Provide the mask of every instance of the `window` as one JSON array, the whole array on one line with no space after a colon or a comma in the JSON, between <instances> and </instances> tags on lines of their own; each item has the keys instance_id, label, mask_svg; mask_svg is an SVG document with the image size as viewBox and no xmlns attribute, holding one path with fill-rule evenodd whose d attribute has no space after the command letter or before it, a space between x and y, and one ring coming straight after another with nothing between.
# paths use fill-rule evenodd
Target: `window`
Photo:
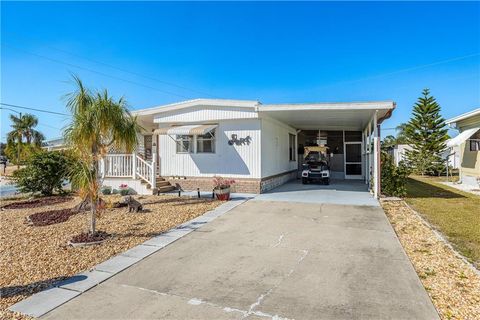
<instances>
[{"instance_id":1,"label":"window","mask_svg":"<svg viewBox=\"0 0 480 320\"><path fill-rule=\"evenodd\" d=\"M470 151L480 151L480 140L475 140L471 139L470 142Z\"/></svg>"},{"instance_id":2,"label":"window","mask_svg":"<svg viewBox=\"0 0 480 320\"><path fill-rule=\"evenodd\" d=\"M176 138L176 152L179 153L191 153L192 151L192 144L193 136L185 135L177 135Z\"/></svg>"},{"instance_id":3,"label":"window","mask_svg":"<svg viewBox=\"0 0 480 320\"><path fill-rule=\"evenodd\" d=\"M198 135L197 138L197 153L215 153L215 130L214 130L204 135Z\"/></svg>"},{"instance_id":4,"label":"window","mask_svg":"<svg viewBox=\"0 0 480 320\"><path fill-rule=\"evenodd\" d=\"M292 134L289 133L289 160L292 161L296 161L296 155L295 140L296 136Z\"/></svg>"}]
</instances>

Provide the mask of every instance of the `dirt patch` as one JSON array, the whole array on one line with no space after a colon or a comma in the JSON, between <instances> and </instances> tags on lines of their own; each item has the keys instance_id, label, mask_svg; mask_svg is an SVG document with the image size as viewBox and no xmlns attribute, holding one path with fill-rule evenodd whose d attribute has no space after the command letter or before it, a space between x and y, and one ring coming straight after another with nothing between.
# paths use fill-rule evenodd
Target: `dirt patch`
<instances>
[{"instance_id":1,"label":"dirt patch","mask_svg":"<svg viewBox=\"0 0 480 320\"><path fill-rule=\"evenodd\" d=\"M65 222L38 227L33 227L24 223L27 216L32 214L31 208L4 210L0 212L0 284L0 319L7 318L26 319L23 315L16 315L6 309L11 305L65 278L90 268L145 241L158 234L196 217L220 205L221 201L172 196L134 196L142 203L145 210L139 213L128 213L127 208L114 208L104 210L97 219L97 230L113 235L100 245L73 248L66 243L78 234L88 231L88 214L77 214L72 216ZM59 201L47 208L50 210L70 209L81 201L77 198L70 198L66 202ZM117 202L121 196L103 196L107 204ZM5 201L6 204L12 204L16 201Z\"/></svg>"},{"instance_id":2,"label":"dirt patch","mask_svg":"<svg viewBox=\"0 0 480 320\"><path fill-rule=\"evenodd\" d=\"M105 240L110 236L109 234L103 231L98 231L94 234L93 234L86 232L80 234L73 237L70 241L72 243L86 243L97 242Z\"/></svg>"},{"instance_id":3,"label":"dirt patch","mask_svg":"<svg viewBox=\"0 0 480 320\"><path fill-rule=\"evenodd\" d=\"M50 211L40 212L28 216L26 220L28 224L35 226L45 226L59 223L67 221L71 216L77 213L70 208L65 209L51 210Z\"/></svg>"},{"instance_id":4,"label":"dirt patch","mask_svg":"<svg viewBox=\"0 0 480 320\"><path fill-rule=\"evenodd\" d=\"M429 226L423 222L421 218L402 201L381 202L384 209L419 277L434 304L442 319L458 319L469 320L480 319L480 277L477 272L454 252L451 247L441 240Z\"/></svg>"},{"instance_id":5,"label":"dirt patch","mask_svg":"<svg viewBox=\"0 0 480 320\"><path fill-rule=\"evenodd\" d=\"M49 197L41 198L25 201L21 201L13 202L2 207L4 209L17 209L34 208L52 205L58 204L66 202L72 201L73 197L64 197L57 196L53 197Z\"/></svg>"}]
</instances>

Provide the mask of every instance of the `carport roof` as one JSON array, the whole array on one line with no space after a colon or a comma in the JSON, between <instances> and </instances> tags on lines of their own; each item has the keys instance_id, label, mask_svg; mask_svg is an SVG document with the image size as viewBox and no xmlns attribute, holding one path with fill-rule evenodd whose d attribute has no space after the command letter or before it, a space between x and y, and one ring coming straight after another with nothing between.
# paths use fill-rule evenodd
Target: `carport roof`
<instances>
[{"instance_id":1,"label":"carport roof","mask_svg":"<svg viewBox=\"0 0 480 320\"><path fill-rule=\"evenodd\" d=\"M394 101L378 101L376 102L361 102L339 103L294 104L281 104L263 105L259 107L259 111L260 115L268 116L285 123L295 128L307 130L311 129L332 130L363 130L376 113L378 123L380 123L385 119L389 118L396 105Z\"/></svg>"}]
</instances>

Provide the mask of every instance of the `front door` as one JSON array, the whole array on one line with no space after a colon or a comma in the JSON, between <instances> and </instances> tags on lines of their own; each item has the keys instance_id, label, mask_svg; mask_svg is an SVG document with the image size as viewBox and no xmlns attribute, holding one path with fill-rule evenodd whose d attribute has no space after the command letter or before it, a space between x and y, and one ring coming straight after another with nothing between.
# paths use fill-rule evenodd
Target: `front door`
<instances>
[{"instance_id":1,"label":"front door","mask_svg":"<svg viewBox=\"0 0 480 320\"><path fill-rule=\"evenodd\" d=\"M345 179L363 179L362 151L362 142L344 142L345 158Z\"/></svg>"}]
</instances>

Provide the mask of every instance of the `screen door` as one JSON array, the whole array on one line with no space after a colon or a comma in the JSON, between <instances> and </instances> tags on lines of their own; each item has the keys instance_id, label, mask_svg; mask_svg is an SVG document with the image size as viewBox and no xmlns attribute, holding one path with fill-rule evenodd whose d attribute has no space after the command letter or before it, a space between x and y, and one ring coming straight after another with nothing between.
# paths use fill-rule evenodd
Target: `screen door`
<instances>
[{"instance_id":1,"label":"screen door","mask_svg":"<svg viewBox=\"0 0 480 320\"><path fill-rule=\"evenodd\" d=\"M363 179L362 150L362 142L345 142L344 148L345 152L345 179Z\"/></svg>"}]
</instances>

